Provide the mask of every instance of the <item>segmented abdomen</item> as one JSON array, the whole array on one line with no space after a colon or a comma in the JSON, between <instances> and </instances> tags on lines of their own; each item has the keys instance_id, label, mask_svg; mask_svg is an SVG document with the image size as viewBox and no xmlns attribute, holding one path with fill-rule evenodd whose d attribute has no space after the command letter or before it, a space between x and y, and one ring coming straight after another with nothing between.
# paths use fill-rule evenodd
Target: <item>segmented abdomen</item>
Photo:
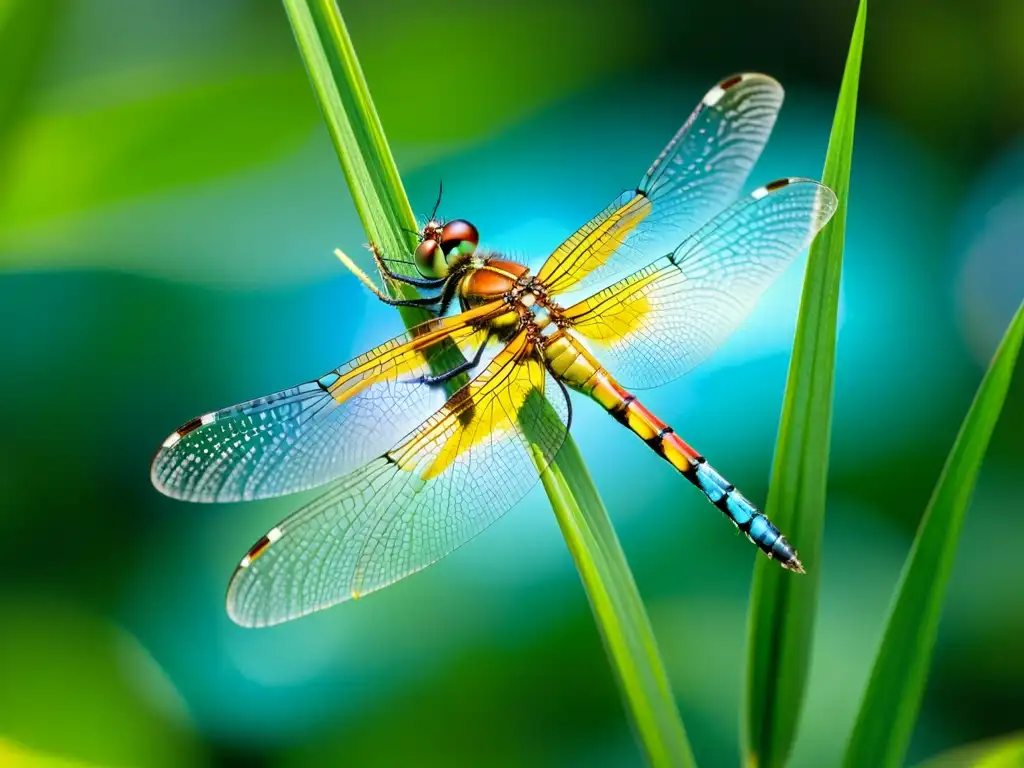
<instances>
[{"instance_id":1,"label":"segmented abdomen","mask_svg":"<svg viewBox=\"0 0 1024 768\"><path fill-rule=\"evenodd\" d=\"M635 396L623 388L574 340L562 332L553 335L546 348L550 368L566 385L591 397L621 423L634 433L692 483L768 556L779 561L783 567L802 573L803 569L796 552L774 524L715 470L701 455L638 401Z\"/></svg>"}]
</instances>

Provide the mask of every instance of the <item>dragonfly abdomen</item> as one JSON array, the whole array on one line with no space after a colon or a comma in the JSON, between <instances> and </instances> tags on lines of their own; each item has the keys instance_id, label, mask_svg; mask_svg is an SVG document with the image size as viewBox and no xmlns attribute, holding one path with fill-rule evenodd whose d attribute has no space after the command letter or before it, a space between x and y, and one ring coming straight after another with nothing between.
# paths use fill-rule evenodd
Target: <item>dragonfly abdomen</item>
<instances>
[{"instance_id":1,"label":"dragonfly abdomen","mask_svg":"<svg viewBox=\"0 0 1024 768\"><path fill-rule=\"evenodd\" d=\"M631 394L622 389L609 377L608 386L595 389L595 394L602 394L605 401L610 400L601 389L620 395L617 403L605 407L617 420L637 435L692 483L756 545L766 554L787 569L804 572L797 553L775 525L718 472L701 455L674 432L672 428L653 415Z\"/></svg>"},{"instance_id":2,"label":"dragonfly abdomen","mask_svg":"<svg viewBox=\"0 0 1024 768\"><path fill-rule=\"evenodd\" d=\"M787 569L803 573L797 553L775 525L707 462L705 458L639 402L635 396L622 387L584 350L566 335L560 334L548 348L549 367L569 386L591 397L622 424L639 437L694 485L717 507L760 549Z\"/></svg>"}]
</instances>

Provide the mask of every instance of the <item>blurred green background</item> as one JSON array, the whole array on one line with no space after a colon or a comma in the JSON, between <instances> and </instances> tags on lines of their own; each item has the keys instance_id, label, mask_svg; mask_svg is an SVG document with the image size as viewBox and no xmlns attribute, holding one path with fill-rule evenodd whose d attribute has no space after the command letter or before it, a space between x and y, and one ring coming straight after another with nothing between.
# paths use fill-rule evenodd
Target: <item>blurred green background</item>
<instances>
[{"instance_id":1,"label":"blurred green background","mask_svg":"<svg viewBox=\"0 0 1024 768\"><path fill-rule=\"evenodd\" d=\"M279 3L269 0L0 0L0 763L17 761L12 745L81 766L237 765L637 765L641 763L577 577L540 489L480 538L440 564L367 600L264 631L236 628L222 609L225 584L244 549L302 499L207 507L171 502L149 486L148 461L168 431L197 414L309 379L401 330L400 320L344 273L330 251L360 252L363 235ZM863 72L840 322L834 440L824 560L815 659L795 766L835 765L856 709L893 585L921 514L985 365L1024 291L1024 8L1020 0L890 0L871 6ZM751 186L785 175L819 176L855 2L536 0L490 6L465 0L340 1L416 211L426 215L444 178L443 215L471 218L489 245L534 264L642 172L710 85L736 70L768 71L787 87L787 104ZM749 577L755 553L696 492L598 409L580 402L573 429L618 529L652 619L698 762L705 766L736 765ZM1017 376L990 450L961 543L912 757L1024 726L1024 572L1016 534L1024 507L1024 377ZM646 401L757 502L764 501L803 268L791 269L720 355L684 380L648 394Z\"/></svg>"}]
</instances>

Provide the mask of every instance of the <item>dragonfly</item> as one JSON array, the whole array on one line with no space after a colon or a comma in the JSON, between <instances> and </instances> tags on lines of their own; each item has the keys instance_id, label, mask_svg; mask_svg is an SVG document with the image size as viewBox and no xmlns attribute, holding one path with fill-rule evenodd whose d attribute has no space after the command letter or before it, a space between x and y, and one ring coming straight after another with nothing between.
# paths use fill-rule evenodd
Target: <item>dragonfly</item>
<instances>
[{"instance_id":1,"label":"dragonfly","mask_svg":"<svg viewBox=\"0 0 1024 768\"><path fill-rule=\"evenodd\" d=\"M348 266L386 303L434 308L436 316L321 376L291 388L194 418L167 437L151 463L155 488L172 497L197 503L263 499L325 486L323 493L261 536L240 561L229 583L226 606L231 619L245 627L277 624L373 592L434 563L478 535L524 497L558 453L571 424L570 390L594 401L685 477L765 554L790 571L804 572L796 550L770 520L671 428L640 403L633 391L665 385L699 365L740 325L769 285L790 265L837 209L834 192L812 179L782 178L739 196L773 128L784 95L781 86L769 76L749 72L724 79L708 92L633 189L625 191L562 243L536 272L480 245L479 231L468 220L429 220L412 255L418 277L393 271L382 254L373 251L384 280L410 284L429 296L397 298L379 288L345 256Z\"/></svg>"}]
</instances>

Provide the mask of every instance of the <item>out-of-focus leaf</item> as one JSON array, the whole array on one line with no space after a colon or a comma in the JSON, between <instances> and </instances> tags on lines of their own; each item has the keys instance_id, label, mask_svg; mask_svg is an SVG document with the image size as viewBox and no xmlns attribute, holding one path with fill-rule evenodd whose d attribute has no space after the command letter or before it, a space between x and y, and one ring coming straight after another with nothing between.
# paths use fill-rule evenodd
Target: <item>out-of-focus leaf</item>
<instances>
[{"instance_id":1,"label":"out-of-focus leaf","mask_svg":"<svg viewBox=\"0 0 1024 768\"><path fill-rule=\"evenodd\" d=\"M162 672L134 638L97 617L48 600L9 597L0 602L3 629L0 633L0 677L3 693L0 697L0 726L4 737L30 750L65 756L96 765L157 766L195 765L200 756L180 698Z\"/></svg>"},{"instance_id":2,"label":"out-of-focus leaf","mask_svg":"<svg viewBox=\"0 0 1024 768\"><path fill-rule=\"evenodd\" d=\"M89 764L77 760L46 754L29 749L4 739L0 738L0 765L9 768L92 768Z\"/></svg>"},{"instance_id":3,"label":"out-of-focus leaf","mask_svg":"<svg viewBox=\"0 0 1024 768\"><path fill-rule=\"evenodd\" d=\"M830 445L837 319L859 79L866 22L867 0L860 0L829 142L822 182L838 195L838 210L810 248L794 346L788 377L766 512L797 548L808 574L797 578L763 557L757 559L751 594L747 658L747 678L743 724L746 765L773 768L784 765L792 748L804 696L811 659L813 624L817 603Z\"/></svg>"},{"instance_id":4,"label":"out-of-focus leaf","mask_svg":"<svg viewBox=\"0 0 1024 768\"><path fill-rule=\"evenodd\" d=\"M962 746L929 759L917 766L917 768L1020 768L1024 763L1024 730L1010 735Z\"/></svg>"},{"instance_id":5,"label":"out-of-focus leaf","mask_svg":"<svg viewBox=\"0 0 1024 768\"><path fill-rule=\"evenodd\" d=\"M960 532L986 449L1004 404L1024 336L1024 306L1022 302L1004 336L963 423L921 523L899 583L863 701L846 752L844 765L851 768L869 765L884 768L902 765L912 734L927 677L942 606Z\"/></svg>"},{"instance_id":6,"label":"out-of-focus leaf","mask_svg":"<svg viewBox=\"0 0 1024 768\"><path fill-rule=\"evenodd\" d=\"M519 0L514 3L483 3L461 0L445 3L445 18L472 26L470 64L463 55L437 55L437 39L422 32L438 24L438 6L418 0L392 0L388 7L387 35L373 35L373 44L360 48L360 61L373 87L374 99L394 145L406 142L443 144L472 141L519 120L558 99L600 83L607 84L630 69L638 68L656 56L645 33L653 12L639 4L626 14L617 0ZM373 4L343 3L347 22L357 40L362 32L379 32L378 12ZM460 119L431 115L421 96L431 91L456 108ZM427 67L423 74L398 66L394 62L421 60ZM543 51L545 55L521 55L526 51Z\"/></svg>"},{"instance_id":7,"label":"out-of-focus leaf","mask_svg":"<svg viewBox=\"0 0 1024 768\"><path fill-rule=\"evenodd\" d=\"M36 77L40 63L52 39L52 33L64 4L64 0L0 0L0 167L2 167L3 149L8 135L20 117L31 86Z\"/></svg>"},{"instance_id":8,"label":"out-of-focus leaf","mask_svg":"<svg viewBox=\"0 0 1024 768\"><path fill-rule=\"evenodd\" d=\"M0 246L11 243L55 217L72 215L122 200L157 193L268 162L297 147L314 127L316 118L297 73L291 70L249 74L195 84L129 99L99 89L68 95L26 117L15 136L0 205Z\"/></svg>"}]
</instances>

